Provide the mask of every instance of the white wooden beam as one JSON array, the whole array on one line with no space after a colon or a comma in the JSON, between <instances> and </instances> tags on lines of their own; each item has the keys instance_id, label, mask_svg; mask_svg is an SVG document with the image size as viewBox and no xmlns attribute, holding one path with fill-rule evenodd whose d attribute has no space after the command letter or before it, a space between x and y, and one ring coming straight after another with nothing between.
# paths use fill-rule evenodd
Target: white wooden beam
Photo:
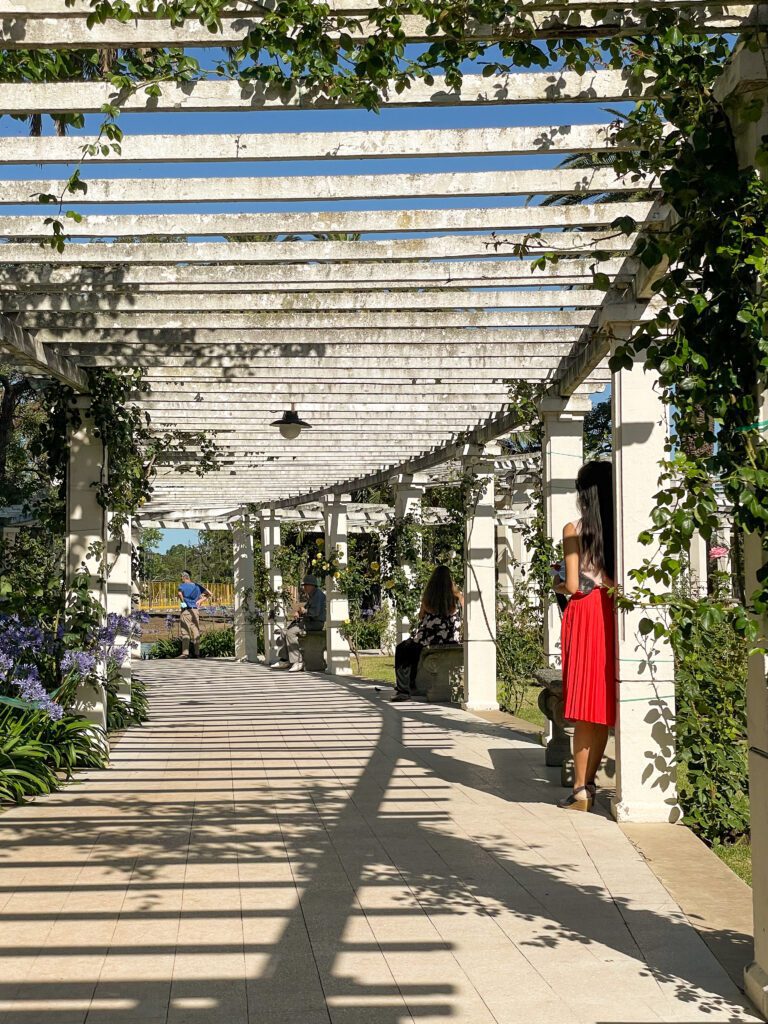
<instances>
[{"instance_id":1,"label":"white wooden beam","mask_svg":"<svg viewBox=\"0 0 768 1024\"><path fill-rule=\"evenodd\" d=\"M0 349L9 355L12 361L25 369L55 378L70 386L78 392L88 392L88 377L75 362L47 346L29 332L0 313Z\"/></svg>"},{"instance_id":2,"label":"white wooden beam","mask_svg":"<svg viewBox=\"0 0 768 1024\"><path fill-rule=\"evenodd\" d=\"M25 313L24 322L30 329L61 331L63 339L79 331L89 335L93 332L194 330L218 332L236 330L256 330L260 339L265 331L273 332L274 340L280 342L284 332L307 331L305 341L310 345L318 332L337 331L348 332L405 330L404 341L409 341L411 329L438 330L450 328L490 328L582 326L590 323L594 314L592 309L560 310L531 308L525 310L495 311L444 310L402 311L392 309L380 311L368 310L331 312L282 310L278 311L248 310L237 312L209 311L175 312L153 311L46 311ZM370 340L367 336L360 339L366 346Z\"/></svg>"},{"instance_id":3,"label":"white wooden beam","mask_svg":"<svg viewBox=\"0 0 768 1024\"><path fill-rule=\"evenodd\" d=\"M284 264L276 265L240 264L226 260L231 247L219 247L220 261L216 262L214 250L206 248L204 265L144 265L121 262L105 265L58 265L16 262L0 266L0 288L25 292L39 289L70 292L86 290L102 293L144 286L185 289L214 286L217 291L240 287L250 292L261 288L269 292L304 290L346 290L352 285L360 292L385 288L411 289L423 284L448 288L520 286L537 287L575 283L591 283L596 264L592 258L565 259L543 271L534 270L527 261L508 257L503 248L499 260L458 260L450 262L393 264L360 259L354 262L299 265ZM636 262L613 258L600 264L600 271L612 276L623 270L629 275ZM183 251L194 255L195 248L189 244Z\"/></svg>"},{"instance_id":4,"label":"white wooden beam","mask_svg":"<svg viewBox=\"0 0 768 1024\"><path fill-rule=\"evenodd\" d=\"M256 82L203 80L194 83L162 84L159 98L147 91L151 83L139 83L121 92L111 84L101 82L0 84L0 110L7 114L24 116L34 113L99 113L105 104L114 104L126 111L198 111L310 109L334 108L348 109L356 105L343 97L329 97L320 90L293 88L286 90ZM559 70L501 75L492 78L470 75L464 77L460 90L445 87L438 76L433 86L417 80L401 93L391 90L382 98L381 107L444 106L566 102L599 103L639 99L648 93L652 79L634 76L631 68L626 71L596 71L583 74Z\"/></svg>"},{"instance_id":5,"label":"white wooden beam","mask_svg":"<svg viewBox=\"0 0 768 1024\"><path fill-rule=\"evenodd\" d=\"M173 26L169 20L157 18L140 18L125 22L114 19L88 27L82 14L68 17L51 18L17 15L0 19L0 43L4 49L155 48L161 47L209 48L213 45L235 47L262 24L262 18L223 17L219 28L213 34L207 26L190 17L182 26ZM614 7L597 17L588 11L574 13L562 9L551 12L530 12L528 18L532 37L541 39L566 36L590 37L596 34L605 37L652 30L643 13L621 10ZM684 14L691 30L736 32L759 24L753 5L716 5L716 14L705 8L691 8ZM377 24L359 14L352 19L339 24L331 18L326 33L336 39L342 31L352 39L362 41L377 32ZM399 19L399 28L405 41L412 43L432 42L441 36L428 34L429 21L421 17L406 14ZM479 41L495 41L517 28L513 22L507 20L490 27L469 20L467 27L468 36Z\"/></svg>"},{"instance_id":6,"label":"white wooden beam","mask_svg":"<svg viewBox=\"0 0 768 1024\"><path fill-rule=\"evenodd\" d=\"M608 227L618 217L629 216L642 225L650 213L654 223L660 223L666 218L666 208L656 206L650 201L622 204L597 202L584 205L428 210L351 210L294 212L199 214L143 214L124 216L85 215L80 222L66 221L65 228L67 236L73 238L126 238L153 236L207 237L264 234L288 234L311 235L326 232L374 233L395 233L447 231L513 231L538 229ZM0 238L47 238L51 228L45 225L43 216L0 216Z\"/></svg>"},{"instance_id":7,"label":"white wooden beam","mask_svg":"<svg viewBox=\"0 0 768 1024\"><path fill-rule=\"evenodd\" d=\"M504 290L442 290L436 289L359 292L352 291L254 292L161 292L135 289L131 293L90 291L84 292L0 292L0 307L8 311L48 311L60 313L105 312L164 312L168 313L259 310L304 312L363 311L474 309L500 309L517 310L565 308L592 309L604 304L605 292L587 288L559 289L532 287Z\"/></svg>"},{"instance_id":8,"label":"white wooden beam","mask_svg":"<svg viewBox=\"0 0 768 1024\"><path fill-rule=\"evenodd\" d=\"M636 193L642 189L658 190L656 179L639 182L630 175L618 175L614 169L600 167L583 169L566 168L500 171L339 175L284 175L277 177L243 177L87 178L87 191L65 196L66 205L74 207L95 204L121 203L254 202L336 201L355 199L397 198L401 199L539 195L588 195L612 192ZM5 181L0 196L0 205L32 204L39 208L38 195L60 195L66 181L49 179Z\"/></svg>"},{"instance_id":9,"label":"white wooden beam","mask_svg":"<svg viewBox=\"0 0 768 1024\"><path fill-rule=\"evenodd\" d=\"M527 244L528 235L505 234L496 236L484 235L447 235L425 238L378 241L348 241L237 243L202 242L198 243L80 243L64 246L62 253L36 244L0 245L0 263L59 264L123 265L127 263L164 264L175 262L204 262L215 261L233 264L259 262L284 263L303 263L315 261L333 261L386 260L396 264L411 260L512 256L516 246ZM551 251L564 254L583 255L601 249L607 252L626 252L632 243L623 236L613 236L607 230L600 232L553 232L541 242L532 241L532 253ZM405 272L401 267L389 273Z\"/></svg>"},{"instance_id":10,"label":"white wooden beam","mask_svg":"<svg viewBox=\"0 0 768 1024\"><path fill-rule=\"evenodd\" d=\"M528 155L532 153L563 154L595 152L607 149L620 152L626 145L615 140L615 130L609 125L592 124L588 125L545 125L541 126L377 131L213 134L142 135L128 134L121 141L119 154L109 147L103 152L104 141L92 136L13 136L4 138L0 164L104 163L240 162L286 160L340 160Z\"/></svg>"}]
</instances>

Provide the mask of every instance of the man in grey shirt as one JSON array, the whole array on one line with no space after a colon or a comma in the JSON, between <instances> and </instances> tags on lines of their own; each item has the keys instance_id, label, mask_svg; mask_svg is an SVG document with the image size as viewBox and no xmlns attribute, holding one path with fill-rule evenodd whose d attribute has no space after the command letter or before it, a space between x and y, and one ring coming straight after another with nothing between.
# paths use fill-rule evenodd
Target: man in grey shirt
<instances>
[{"instance_id":1,"label":"man in grey shirt","mask_svg":"<svg viewBox=\"0 0 768 1024\"><path fill-rule=\"evenodd\" d=\"M292 672L304 671L303 661L299 638L309 632L320 632L325 628L326 608L326 595L319 586L319 579L308 574L303 580L302 586L305 602L302 608L285 628L279 632L276 642L278 661L270 667L277 669L286 669Z\"/></svg>"}]
</instances>

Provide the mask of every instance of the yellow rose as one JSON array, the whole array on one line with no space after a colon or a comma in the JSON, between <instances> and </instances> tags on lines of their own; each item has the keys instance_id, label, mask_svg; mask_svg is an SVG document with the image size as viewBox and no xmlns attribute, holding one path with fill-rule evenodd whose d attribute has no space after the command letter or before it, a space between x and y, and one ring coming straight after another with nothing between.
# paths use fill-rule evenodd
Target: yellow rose
<instances>
[{"instance_id":1,"label":"yellow rose","mask_svg":"<svg viewBox=\"0 0 768 1024\"><path fill-rule=\"evenodd\" d=\"M370 563L370 567L372 571L377 571L381 568L379 563L374 561Z\"/></svg>"},{"instance_id":2,"label":"yellow rose","mask_svg":"<svg viewBox=\"0 0 768 1024\"><path fill-rule=\"evenodd\" d=\"M390 590L394 588L395 584L396 583L392 580L388 580L390 581L385 582L384 587L385 589Z\"/></svg>"},{"instance_id":3,"label":"yellow rose","mask_svg":"<svg viewBox=\"0 0 768 1024\"><path fill-rule=\"evenodd\" d=\"M316 540L316 546L319 547L323 547L324 545L324 539L320 538Z\"/></svg>"}]
</instances>

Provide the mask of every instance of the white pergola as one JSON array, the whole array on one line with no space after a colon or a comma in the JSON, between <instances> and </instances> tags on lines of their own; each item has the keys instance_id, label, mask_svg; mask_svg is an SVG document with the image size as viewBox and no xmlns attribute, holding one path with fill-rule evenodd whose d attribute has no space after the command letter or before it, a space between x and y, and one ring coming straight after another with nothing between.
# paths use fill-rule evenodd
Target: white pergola
<instances>
[{"instance_id":1,"label":"white pergola","mask_svg":"<svg viewBox=\"0 0 768 1024\"><path fill-rule=\"evenodd\" d=\"M545 382L542 466L547 517L553 536L574 516L574 478L582 457L582 430L591 395L612 384L618 582L647 554L636 538L649 519L665 434L664 410L642 365L610 374L606 360L613 344L652 311L654 277L633 255L634 239L610 227L616 218L630 216L645 230L662 230L670 215L658 197L658 182L620 178L611 166L559 166L568 155L607 155L618 150L605 109L649 95L655 83L626 71L512 73L488 78L468 73L460 90L422 82L384 96L381 109L412 108L417 128L353 130L269 131L270 111L344 110L344 103L315 89L282 91L253 82L210 80L116 93L108 83L0 84L0 114L98 113L106 102L120 105L127 134L119 155L84 137L0 137L4 181L0 197L0 260L0 346L18 366L71 383L87 414L87 367L143 367L150 391L135 396L157 427L212 431L221 453L220 469L201 477L165 466L141 522L231 525L235 542L237 584L242 592L253 578L251 506L261 510L258 526L273 585L280 583L272 558L283 518L322 519L328 541L345 551L349 521L367 515L349 507L351 494L367 486L395 483L395 515L417 510L424 485L447 464L475 475L478 496L468 518L465 695L468 708L496 707L495 610L497 564L511 565L526 500L525 487L495 488L503 437L517 425L508 397L509 381ZM618 624L619 707L616 816L629 821L675 821L673 663L668 647L639 637L639 612L622 612ZM85 0L0 0L0 42L5 49L235 45L258 20L250 3L234 1L219 36L190 21L179 27L149 15L87 27ZM750 691L757 959L747 975L753 1000L768 1008L768 737L759 721L768 721L764 671L755 660ZM77 572L106 523L90 487L105 461L86 416L71 445L68 568ZM531 1L540 37L622 35L644 28L648 5L634 1L591 12L591 3ZM60 194L67 175L60 168L82 160L87 191L65 200L83 219L65 222L71 238L60 254L38 244L51 208L31 201L37 193ZM674 5L704 30L737 32L766 22L765 7L679 0ZM761 54L741 52L721 84L720 98L767 89ZM109 608L125 609L130 593L130 546L111 543L112 567L104 599ZM456 108L471 123L471 110L492 106L505 111L509 125L434 128L428 112ZM329 580L328 662L331 673L347 670L339 630L346 602ZM130 118L183 113L186 131L132 134ZM293 404L311 427L291 442L269 424ZM238 112L239 132L200 130L195 114ZM243 599L238 606L238 653L257 656ZM358 33L372 31L363 0L334 0L334 10L359 17ZM554 665L559 657L559 621L550 613L546 648ZM745 164L767 124L742 135ZM407 19L408 41L425 42L425 23ZM593 280L597 251L610 287L596 291ZM558 253L544 271L531 268L537 253ZM216 163L216 175L197 176L196 163ZM505 28L476 26L478 36L491 39ZM90 563L95 591L101 593L98 568Z\"/></svg>"}]
</instances>

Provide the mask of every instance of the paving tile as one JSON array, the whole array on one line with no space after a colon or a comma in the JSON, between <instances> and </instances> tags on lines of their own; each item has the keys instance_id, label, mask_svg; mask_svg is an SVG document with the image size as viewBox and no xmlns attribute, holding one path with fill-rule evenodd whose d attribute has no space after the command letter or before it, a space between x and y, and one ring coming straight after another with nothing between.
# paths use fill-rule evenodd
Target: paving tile
<instances>
[{"instance_id":1,"label":"paving tile","mask_svg":"<svg viewBox=\"0 0 768 1024\"><path fill-rule=\"evenodd\" d=\"M0 1024L131 1024L517 1024L521 1021L564 1024L749 1021L738 993L648 865L617 826L601 814L572 819L557 810L537 744L451 708L385 706L365 685L305 674L279 678L260 667L216 661L199 666L194 679L175 664L141 666L153 689L153 718L141 731L126 733L114 747L110 773L86 772L80 785L3 815L0 826Z\"/></svg>"}]
</instances>

